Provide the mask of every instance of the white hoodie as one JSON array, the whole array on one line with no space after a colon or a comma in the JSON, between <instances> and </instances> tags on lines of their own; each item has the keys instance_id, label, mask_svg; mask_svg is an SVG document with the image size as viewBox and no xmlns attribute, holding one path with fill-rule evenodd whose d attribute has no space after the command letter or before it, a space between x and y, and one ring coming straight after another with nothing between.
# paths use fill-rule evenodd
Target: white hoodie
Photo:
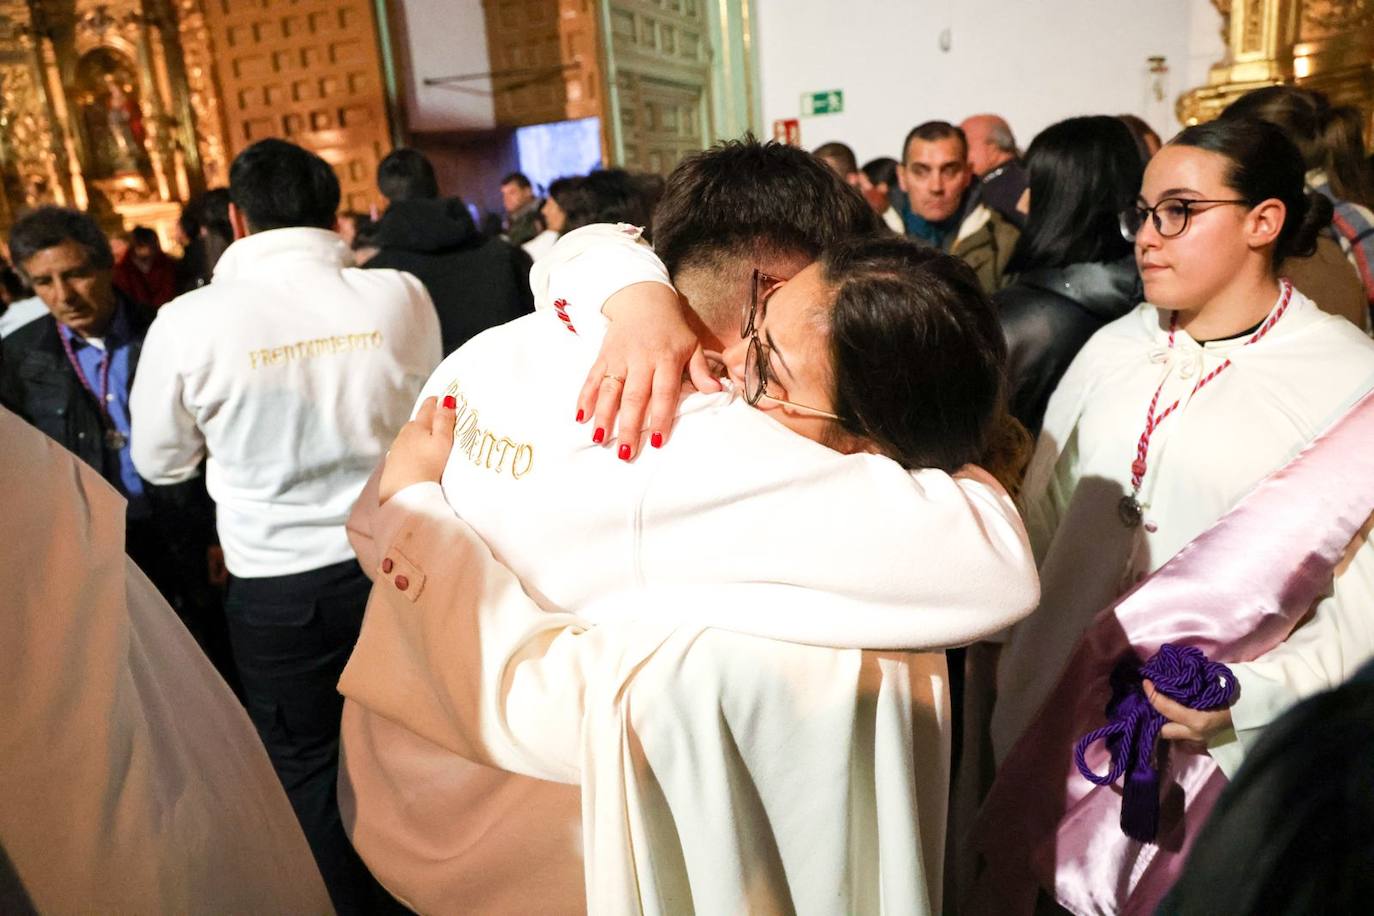
<instances>
[{"instance_id":1,"label":"white hoodie","mask_svg":"<svg viewBox=\"0 0 1374 916\"><path fill-rule=\"evenodd\" d=\"M295 574L351 559L343 523L365 480L403 424L418 389L442 356L437 317L428 294L413 276L395 271L353 269L350 251L334 232L311 228L288 228L255 233L230 245L216 267L213 283L184 295L163 307L147 334L131 396L133 462L141 475L153 484L173 484L192 478L208 453L207 486L216 503L219 534L229 571L240 578Z\"/></svg>"}]
</instances>

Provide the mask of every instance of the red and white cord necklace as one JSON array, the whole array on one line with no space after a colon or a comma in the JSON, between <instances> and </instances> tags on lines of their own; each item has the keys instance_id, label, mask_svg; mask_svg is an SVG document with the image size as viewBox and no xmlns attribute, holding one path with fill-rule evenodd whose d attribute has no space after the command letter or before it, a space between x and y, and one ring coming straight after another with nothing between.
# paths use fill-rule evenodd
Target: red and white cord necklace
<instances>
[{"instance_id":1,"label":"red and white cord necklace","mask_svg":"<svg viewBox=\"0 0 1374 916\"><path fill-rule=\"evenodd\" d=\"M1142 522L1144 506L1139 500L1139 495L1147 469L1148 454L1153 433L1180 405L1180 397L1156 416L1160 396L1168 375L1160 382L1150 402L1143 432L1138 440L1136 457L1131 466L1131 493L1122 497L1118 505L1118 512L1121 522L1128 528L1138 527ZM1242 346L1249 346L1264 337L1283 315L1290 303L1293 291L1292 283L1285 278L1280 280L1282 292L1280 302L1272 314ZM1232 365L1230 357L1200 379L1189 394L1190 399L1201 389ZM1170 350L1174 350L1177 325L1177 311L1171 314L1168 344Z\"/></svg>"}]
</instances>

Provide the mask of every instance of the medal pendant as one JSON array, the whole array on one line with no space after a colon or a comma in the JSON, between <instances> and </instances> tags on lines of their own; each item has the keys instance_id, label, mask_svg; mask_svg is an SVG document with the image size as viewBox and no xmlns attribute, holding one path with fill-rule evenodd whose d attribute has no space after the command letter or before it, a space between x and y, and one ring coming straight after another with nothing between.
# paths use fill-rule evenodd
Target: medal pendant
<instances>
[{"instance_id":1,"label":"medal pendant","mask_svg":"<svg viewBox=\"0 0 1374 916\"><path fill-rule=\"evenodd\" d=\"M116 429L109 429L104 432L105 446L111 450L118 451L123 449L127 444L127 439L121 432Z\"/></svg>"},{"instance_id":2,"label":"medal pendant","mask_svg":"<svg viewBox=\"0 0 1374 916\"><path fill-rule=\"evenodd\" d=\"M1122 497L1118 505L1118 516L1124 526L1128 528L1135 528L1140 526L1143 515L1143 508L1134 495L1127 495Z\"/></svg>"}]
</instances>

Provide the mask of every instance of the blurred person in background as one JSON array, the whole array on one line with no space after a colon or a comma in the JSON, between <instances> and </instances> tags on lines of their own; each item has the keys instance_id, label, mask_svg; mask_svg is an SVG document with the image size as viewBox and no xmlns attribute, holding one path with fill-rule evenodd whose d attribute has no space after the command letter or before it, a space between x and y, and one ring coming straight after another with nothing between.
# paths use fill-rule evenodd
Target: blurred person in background
<instances>
[{"instance_id":1,"label":"blurred person in background","mask_svg":"<svg viewBox=\"0 0 1374 916\"><path fill-rule=\"evenodd\" d=\"M116 263L113 280L115 285L135 301L159 308L177 295L177 263L162 250L159 238L155 231L145 226L138 226L131 231L129 248Z\"/></svg>"},{"instance_id":2,"label":"blurred person in background","mask_svg":"<svg viewBox=\"0 0 1374 916\"><path fill-rule=\"evenodd\" d=\"M1333 289L1331 276L1346 278L1346 273L1331 266L1335 253L1328 244L1325 259L1319 247L1318 257L1301 266L1291 264L1289 272L1299 271L1293 279L1326 310L1349 318L1367 332L1370 328L1370 307L1374 305L1374 213L1369 209L1374 199L1364 161L1361 112L1349 107L1332 107L1323 93L1294 86L1277 85L1251 91L1229 105L1221 117L1255 117L1272 123L1284 130L1299 148L1307 168L1307 185L1332 202L1334 211L1331 225L1322 236L1335 239L1355 270L1364 292L1363 308L1338 292L1344 292L1349 284ZM1327 281L1323 290L1316 287L1319 280ZM1319 293L1329 290L1325 299Z\"/></svg>"},{"instance_id":3,"label":"blurred person in background","mask_svg":"<svg viewBox=\"0 0 1374 916\"><path fill-rule=\"evenodd\" d=\"M363 237L378 252L366 261L367 268L403 270L419 278L430 295L440 322L443 354L450 353L478 333L533 311L533 295L529 285L530 258L519 248L499 238L486 238L479 232L466 205L458 198L441 199L432 163L415 149L400 148L387 155L378 166L377 185L390 204L372 231Z\"/></svg>"},{"instance_id":4,"label":"blurred person in background","mask_svg":"<svg viewBox=\"0 0 1374 916\"><path fill-rule=\"evenodd\" d=\"M904 227L899 209L894 205L894 196L900 194L897 175L898 162L890 157L879 157L864 164L861 171L862 178L860 187L865 199L890 230L897 234L904 234Z\"/></svg>"},{"instance_id":5,"label":"blurred person in background","mask_svg":"<svg viewBox=\"0 0 1374 916\"><path fill-rule=\"evenodd\" d=\"M1010 127L1004 119L994 114L980 114L968 118L960 125L967 139L970 165L977 181L975 186L978 199L1019 228L1024 227L1024 215L1016 208L1028 184L1027 172L1020 160L1016 141Z\"/></svg>"},{"instance_id":6,"label":"blurred person in background","mask_svg":"<svg viewBox=\"0 0 1374 916\"><path fill-rule=\"evenodd\" d=\"M540 202L536 195L528 178L520 172L512 172L501 179L500 188L504 207L507 215L506 224L506 238L511 244L519 246L531 240L539 232L536 217L540 211Z\"/></svg>"},{"instance_id":7,"label":"blurred person in background","mask_svg":"<svg viewBox=\"0 0 1374 916\"><path fill-rule=\"evenodd\" d=\"M833 170L849 185L858 188L861 182L860 173L856 157L851 147L841 142L828 142L813 150L813 154L819 158Z\"/></svg>"}]
</instances>

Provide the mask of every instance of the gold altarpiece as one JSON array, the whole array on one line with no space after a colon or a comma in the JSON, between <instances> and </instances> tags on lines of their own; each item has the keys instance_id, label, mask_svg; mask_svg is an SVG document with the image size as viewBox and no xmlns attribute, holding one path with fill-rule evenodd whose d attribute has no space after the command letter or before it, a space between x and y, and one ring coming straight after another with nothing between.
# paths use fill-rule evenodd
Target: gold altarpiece
<instances>
[{"instance_id":1,"label":"gold altarpiece","mask_svg":"<svg viewBox=\"0 0 1374 916\"><path fill-rule=\"evenodd\" d=\"M1212 119L1234 99L1255 88L1280 83L1292 83L1324 91L1334 104L1352 104L1365 112L1367 136L1374 124L1374 0L1212 0L1221 16L1223 38L1227 49L1225 58L1210 70L1208 85L1188 92L1178 101L1178 117L1186 124Z\"/></svg>"},{"instance_id":2,"label":"gold altarpiece","mask_svg":"<svg viewBox=\"0 0 1374 916\"><path fill-rule=\"evenodd\" d=\"M375 166L393 145L374 5L365 0L0 0L0 230L27 208L53 202L90 210L109 229L142 224L156 227L167 241L182 204L204 188L227 185L229 162L240 149L265 136L285 137L314 150L331 163L341 179L344 208L366 210L375 197Z\"/></svg>"}]
</instances>

